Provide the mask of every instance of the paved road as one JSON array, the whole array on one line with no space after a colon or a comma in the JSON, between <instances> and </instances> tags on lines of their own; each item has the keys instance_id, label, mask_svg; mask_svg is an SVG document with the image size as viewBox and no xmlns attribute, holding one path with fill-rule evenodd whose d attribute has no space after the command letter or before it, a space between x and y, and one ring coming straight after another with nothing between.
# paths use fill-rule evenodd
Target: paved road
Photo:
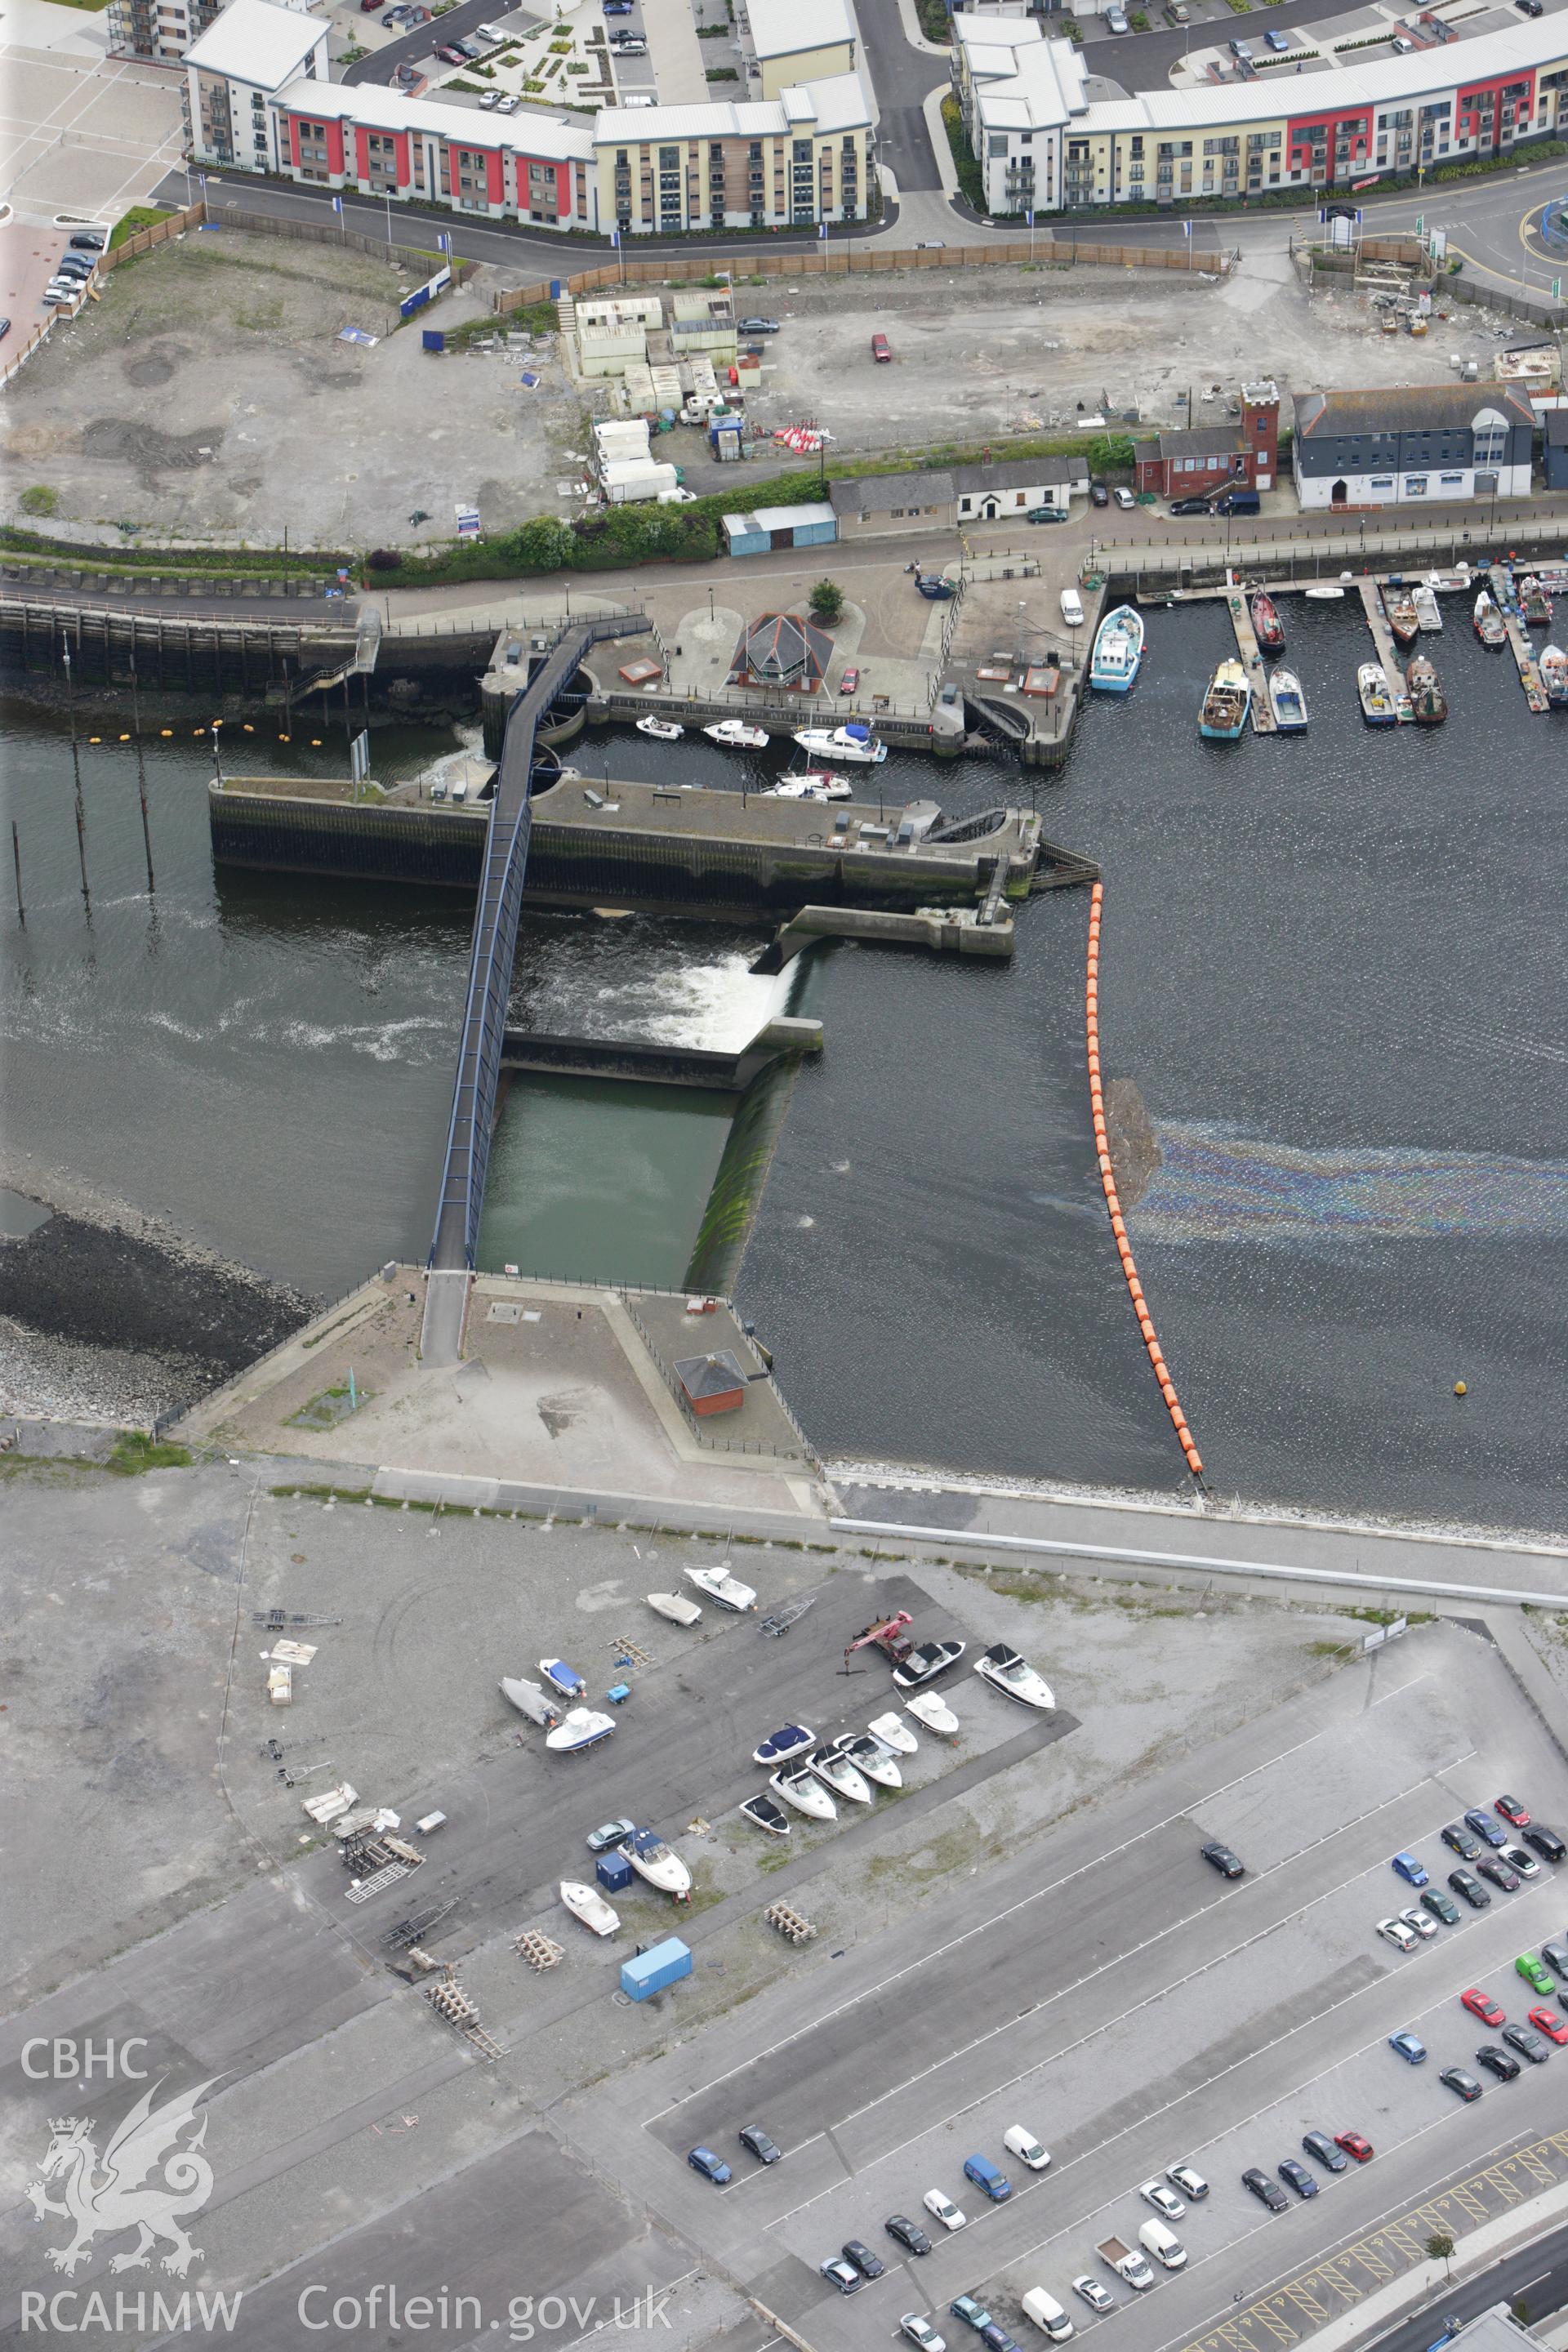
<instances>
[{"instance_id":1,"label":"paved road","mask_svg":"<svg viewBox=\"0 0 1568 2352\"><path fill-rule=\"evenodd\" d=\"M353 626L359 607L354 601L310 597L207 597L152 593L136 583L116 582L97 589L42 585L34 589L20 582L0 583L0 604L37 602L97 610L108 607L167 621L212 618L264 620L335 629ZM91 568L91 551L83 551L83 570ZM236 552L237 568L244 560Z\"/></svg>"},{"instance_id":2,"label":"paved road","mask_svg":"<svg viewBox=\"0 0 1568 2352\"><path fill-rule=\"evenodd\" d=\"M921 108L929 92L949 82L947 60L915 49L907 40L895 0L858 0L857 15L861 35L862 61L879 108L877 159L890 167L901 194L937 190L942 184Z\"/></svg>"},{"instance_id":3,"label":"paved road","mask_svg":"<svg viewBox=\"0 0 1568 2352\"><path fill-rule=\"evenodd\" d=\"M475 32L480 23L508 16L505 0L498 6L495 0L459 0L459 5L447 14L378 47L345 68L341 78L344 83L389 84L397 67L405 63L421 67L432 59L437 44L447 46ZM512 30L520 35L542 20L521 14Z\"/></svg>"},{"instance_id":4,"label":"paved road","mask_svg":"<svg viewBox=\"0 0 1568 2352\"><path fill-rule=\"evenodd\" d=\"M1554 2230L1470 2281L1444 2287L1424 2310L1376 2339L1380 2352L1426 2352L1450 2318L1468 2320L1500 2301L1523 2305L1527 2319L1534 2320L1568 2308L1568 2228Z\"/></svg>"}]
</instances>

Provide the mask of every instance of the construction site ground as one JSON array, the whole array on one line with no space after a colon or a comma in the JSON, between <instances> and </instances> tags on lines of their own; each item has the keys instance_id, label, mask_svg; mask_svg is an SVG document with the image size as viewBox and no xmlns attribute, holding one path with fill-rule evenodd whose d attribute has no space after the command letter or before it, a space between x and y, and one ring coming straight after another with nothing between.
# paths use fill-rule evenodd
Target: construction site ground
<instances>
[{"instance_id":1,"label":"construction site ground","mask_svg":"<svg viewBox=\"0 0 1568 2352\"><path fill-rule=\"evenodd\" d=\"M437 358L421 349L420 329L484 319L495 291L518 274L484 268L458 293L398 328L396 303L414 274L350 249L216 228L169 244L111 273L99 302L53 337L11 388L5 516L19 522L27 489L52 491L58 523L238 544L365 547L450 541L458 505L478 505L485 530L500 531L539 512L574 513L587 413L609 413L610 385L569 383L553 338ZM1458 306L1422 341L1380 332L1380 314L1353 288L1307 294L1286 251L1248 253L1236 276L1223 280L1145 270L1027 266L940 272L837 281L743 280L736 304L779 319L749 414L770 428L814 419L834 435L834 455L920 455L943 444L1047 430L1069 432L1088 415L1184 422L1189 389L1200 424L1226 413L1204 393L1272 374L1284 394L1330 385L1450 380L1450 354L1478 358L1489 374L1495 321ZM723 489L737 471L712 459L699 431L678 429L658 444L700 493ZM758 441L752 465L783 471L793 460ZM893 344L891 366L872 362L869 335L879 328ZM340 341L344 327L377 336L374 349Z\"/></svg>"}]
</instances>

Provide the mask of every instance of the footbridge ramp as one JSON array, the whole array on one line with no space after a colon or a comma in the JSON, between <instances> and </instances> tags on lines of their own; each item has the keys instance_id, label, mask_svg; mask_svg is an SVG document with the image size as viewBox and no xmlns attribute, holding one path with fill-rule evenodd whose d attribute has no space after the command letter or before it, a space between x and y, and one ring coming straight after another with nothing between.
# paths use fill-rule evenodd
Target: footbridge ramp
<instances>
[{"instance_id":1,"label":"footbridge ramp","mask_svg":"<svg viewBox=\"0 0 1568 2352\"><path fill-rule=\"evenodd\" d=\"M530 790L538 728L595 642L646 633L647 616L634 613L574 623L559 631L510 712L489 822L473 935L465 1010L429 1270L422 1343L426 1360L456 1363L460 1351L468 1279L475 1261L531 832Z\"/></svg>"}]
</instances>

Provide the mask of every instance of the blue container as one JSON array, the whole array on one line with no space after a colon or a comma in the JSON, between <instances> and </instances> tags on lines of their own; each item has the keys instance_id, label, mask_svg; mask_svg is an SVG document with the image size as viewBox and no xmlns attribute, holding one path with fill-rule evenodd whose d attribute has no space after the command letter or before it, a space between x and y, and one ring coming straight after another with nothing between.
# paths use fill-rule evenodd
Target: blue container
<instances>
[{"instance_id":1,"label":"blue container","mask_svg":"<svg viewBox=\"0 0 1568 2352\"><path fill-rule=\"evenodd\" d=\"M445 332L440 330L426 329L422 331L422 347L426 352L445 352Z\"/></svg>"},{"instance_id":2,"label":"blue container","mask_svg":"<svg viewBox=\"0 0 1568 2352\"><path fill-rule=\"evenodd\" d=\"M610 1893L623 1893L631 1884L634 1874L631 1864L620 1853L612 1853L598 1858L595 1874L600 1885Z\"/></svg>"},{"instance_id":3,"label":"blue container","mask_svg":"<svg viewBox=\"0 0 1568 2352\"><path fill-rule=\"evenodd\" d=\"M563 281L552 279L550 283L550 297L552 300L557 301L561 299L563 291Z\"/></svg>"},{"instance_id":4,"label":"blue container","mask_svg":"<svg viewBox=\"0 0 1568 2352\"><path fill-rule=\"evenodd\" d=\"M623 1963L620 1971L621 1989L634 2001L641 2001L692 1973L691 1952L679 1938L668 1937Z\"/></svg>"}]
</instances>

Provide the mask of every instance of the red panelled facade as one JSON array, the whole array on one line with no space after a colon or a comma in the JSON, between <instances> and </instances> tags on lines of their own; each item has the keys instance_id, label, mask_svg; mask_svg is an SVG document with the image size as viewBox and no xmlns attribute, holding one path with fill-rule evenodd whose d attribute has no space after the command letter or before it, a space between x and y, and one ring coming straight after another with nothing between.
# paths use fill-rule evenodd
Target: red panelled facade
<instances>
[{"instance_id":1,"label":"red panelled facade","mask_svg":"<svg viewBox=\"0 0 1568 2352\"><path fill-rule=\"evenodd\" d=\"M1351 179L1372 168L1369 160L1372 152L1374 109L1367 102L1353 109L1290 118L1288 125L1286 144L1289 169L1308 171L1314 185Z\"/></svg>"}]
</instances>

